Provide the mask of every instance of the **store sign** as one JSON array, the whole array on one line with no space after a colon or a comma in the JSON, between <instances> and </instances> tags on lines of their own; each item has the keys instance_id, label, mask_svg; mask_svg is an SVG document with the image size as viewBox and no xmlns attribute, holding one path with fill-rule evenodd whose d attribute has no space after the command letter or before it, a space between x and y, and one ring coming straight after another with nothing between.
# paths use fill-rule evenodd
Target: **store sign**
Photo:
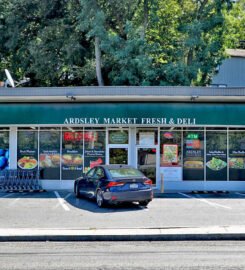
<instances>
[{"instance_id":1,"label":"store sign","mask_svg":"<svg viewBox=\"0 0 245 270\"><path fill-rule=\"evenodd\" d=\"M123 132L119 131L118 133L118 131L114 132L111 131L109 137L109 143L114 144L127 144L128 142L128 134L127 132Z\"/></svg>"},{"instance_id":2,"label":"store sign","mask_svg":"<svg viewBox=\"0 0 245 270\"><path fill-rule=\"evenodd\" d=\"M65 118L64 123L64 124L71 125L81 125L79 124L92 125L102 124L113 125L133 125L137 124L142 125L196 125L196 119L194 118Z\"/></svg>"},{"instance_id":3,"label":"store sign","mask_svg":"<svg viewBox=\"0 0 245 270\"><path fill-rule=\"evenodd\" d=\"M88 125L92 126L99 125L123 125L127 126L134 125L150 125L154 126L163 125L176 126L215 125L245 125L245 119L243 116L245 113L245 105L240 103L233 104L213 103L163 103L165 102L145 103L136 102L128 103L106 103L43 103L39 104L35 103L12 103L8 104L0 103L0 125L12 124L15 125L23 124L39 125L43 124L58 125Z\"/></svg>"}]
</instances>

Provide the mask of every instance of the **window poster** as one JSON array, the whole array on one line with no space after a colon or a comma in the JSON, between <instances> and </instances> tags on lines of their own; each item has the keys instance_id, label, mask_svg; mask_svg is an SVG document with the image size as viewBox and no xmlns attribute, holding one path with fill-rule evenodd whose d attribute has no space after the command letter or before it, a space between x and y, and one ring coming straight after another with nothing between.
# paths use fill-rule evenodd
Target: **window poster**
<instances>
[{"instance_id":1,"label":"window poster","mask_svg":"<svg viewBox=\"0 0 245 270\"><path fill-rule=\"evenodd\" d=\"M105 132L103 131L85 131L84 146L85 144L84 157L84 172L88 171L95 166L105 164Z\"/></svg>"},{"instance_id":2,"label":"window poster","mask_svg":"<svg viewBox=\"0 0 245 270\"><path fill-rule=\"evenodd\" d=\"M60 132L58 131L41 131L40 134L40 145L39 156L40 178L43 179L50 179L56 180L60 179L60 161L61 163L60 154Z\"/></svg>"},{"instance_id":3,"label":"window poster","mask_svg":"<svg viewBox=\"0 0 245 270\"><path fill-rule=\"evenodd\" d=\"M227 180L227 133L225 132L221 132L207 131L206 136L206 180Z\"/></svg>"},{"instance_id":4,"label":"window poster","mask_svg":"<svg viewBox=\"0 0 245 270\"><path fill-rule=\"evenodd\" d=\"M229 135L229 179L232 180L245 181L245 132L237 131L239 132L230 132Z\"/></svg>"},{"instance_id":5,"label":"window poster","mask_svg":"<svg viewBox=\"0 0 245 270\"><path fill-rule=\"evenodd\" d=\"M163 159L162 161L163 165L177 165L178 163L178 145L176 144L163 144L163 156L162 154Z\"/></svg>"},{"instance_id":6,"label":"window poster","mask_svg":"<svg viewBox=\"0 0 245 270\"><path fill-rule=\"evenodd\" d=\"M204 149L203 136L203 132L198 131L195 131L191 132L185 132L184 135L184 151L183 156L184 160L183 171L183 179L186 180L204 180Z\"/></svg>"},{"instance_id":7,"label":"window poster","mask_svg":"<svg viewBox=\"0 0 245 270\"><path fill-rule=\"evenodd\" d=\"M153 132L140 132L139 137L139 144L142 145L154 145L155 143L155 133Z\"/></svg>"},{"instance_id":8,"label":"window poster","mask_svg":"<svg viewBox=\"0 0 245 270\"><path fill-rule=\"evenodd\" d=\"M62 179L75 179L82 175L83 169L83 132L77 131L75 132L63 132L62 149Z\"/></svg>"},{"instance_id":9,"label":"window poster","mask_svg":"<svg viewBox=\"0 0 245 270\"><path fill-rule=\"evenodd\" d=\"M26 131L18 131L17 146L17 163L18 169L25 170L30 170L37 169L38 165L38 133L35 131L24 130Z\"/></svg>"}]
</instances>

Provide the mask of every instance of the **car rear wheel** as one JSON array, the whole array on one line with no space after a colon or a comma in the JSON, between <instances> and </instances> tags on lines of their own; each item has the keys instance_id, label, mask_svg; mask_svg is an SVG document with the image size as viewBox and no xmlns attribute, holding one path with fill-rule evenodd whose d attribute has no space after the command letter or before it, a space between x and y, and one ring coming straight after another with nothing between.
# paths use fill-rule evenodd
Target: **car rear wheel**
<instances>
[{"instance_id":1,"label":"car rear wheel","mask_svg":"<svg viewBox=\"0 0 245 270\"><path fill-rule=\"evenodd\" d=\"M98 190L96 194L96 200L98 207L101 207L99 208L103 207L105 203L103 198L102 191L100 190Z\"/></svg>"},{"instance_id":2,"label":"car rear wheel","mask_svg":"<svg viewBox=\"0 0 245 270\"><path fill-rule=\"evenodd\" d=\"M142 206L146 207L149 203L151 201L146 200L148 201L143 201L139 202L139 205Z\"/></svg>"}]
</instances>

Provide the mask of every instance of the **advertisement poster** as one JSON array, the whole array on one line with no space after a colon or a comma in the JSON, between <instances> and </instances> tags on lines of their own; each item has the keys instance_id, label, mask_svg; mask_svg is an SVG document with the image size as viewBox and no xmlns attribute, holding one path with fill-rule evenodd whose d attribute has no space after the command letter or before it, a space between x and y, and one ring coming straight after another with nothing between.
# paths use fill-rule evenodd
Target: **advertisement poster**
<instances>
[{"instance_id":1,"label":"advertisement poster","mask_svg":"<svg viewBox=\"0 0 245 270\"><path fill-rule=\"evenodd\" d=\"M84 154L84 172L86 172L88 171L95 166L105 164L105 150L87 149Z\"/></svg>"},{"instance_id":2,"label":"advertisement poster","mask_svg":"<svg viewBox=\"0 0 245 270\"><path fill-rule=\"evenodd\" d=\"M164 181L181 181L183 180L182 175L182 167L160 167L160 172L161 176L163 173L163 177Z\"/></svg>"},{"instance_id":3,"label":"advertisement poster","mask_svg":"<svg viewBox=\"0 0 245 270\"><path fill-rule=\"evenodd\" d=\"M19 169L28 170L36 169L38 165L37 154L37 150L27 149L18 149L17 160L17 164Z\"/></svg>"},{"instance_id":4,"label":"advertisement poster","mask_svg":"<svg viewBox=\"0 0 245 270\"><path fill-rule=\"evenodd\" d=\"M178 145L176 144L164 144L163 147L163 159L162 161L163 165L177 165L178 163Z\"/></svg>"},{"instance_id":5,"label":"advertisement poster","mask_svg":"<svg viewBox=\"0 0 245 270\"><path fill-rule=\"evenodd\" d=\"M206 138L206 180L227 180L227 149L226 151L227 145L227 138L226 133L218 132L220 133L208 132L207 131Z\"/></svg>"},{"instance_id":6,"label":"advertisement poster","mask_svg":"<svg viewBox=\"0 0 245 270\"><path fill-rule=\"evenodd\" d=\"M81 175L83 171L83 151L81 150L75 150L63 149L62 156L62 179L75 179Z\"/></svg>"},{"instance_id":7,"label":"advertisement poster","mask_svg":"<svg viewBox=\"0 0 245 270\"><path fill-rule=\"evenodd\" d=\"M184 180L203 180L204 178L204 159L203 138L203 132L196 132L194 133L188 133L185 135L184 148L183 156L184 160L183 176Z\"/></svg>"},{"instance_id":8,"label":"advertisement poster","mask_svg":"<svg viewBox=\"0 0 245 270\"><path fill-rule=\"evenodd\" d=\"M17 147L17 163L18 169L27 170L37 169L38 165L38 161L37 138L37 134L38 135L36 131L31 131L27 130L29 131L20 131L18 132Z\"/></svg>"},{"instance_id":9,"label":"advertisement poster","mask_svg":"<svg viewBox=\"0 0 245 270\"><path fill-rule=\"evenodd\" d=\"M230 146L229 153L229 174L230 180L244 180L245 178L245 133L243 132L231 132L230 135L229 142Z\"/></svg>"}]
</instances>

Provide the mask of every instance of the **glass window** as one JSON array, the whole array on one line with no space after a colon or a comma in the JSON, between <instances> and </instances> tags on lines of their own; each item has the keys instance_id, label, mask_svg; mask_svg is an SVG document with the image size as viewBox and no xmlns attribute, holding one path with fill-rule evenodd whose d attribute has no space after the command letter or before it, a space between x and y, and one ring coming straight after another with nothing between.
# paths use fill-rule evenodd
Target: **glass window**
<instances>
[{"instance_id":1,"label":"glass window","mask_svg":"<svg viewBox=\"0 0 245 270\"><path fill-rule=\"evenodd\" d=\"M53 131L49 130L51 131L40 131L40 148L39 152L40 172L40 178L43 179L50 179L59 180L60 178L60 131Z\"/></svg>"},{"instance_id":2,"label":"glass window","mask_svg":"<svg viewBox=\"0 0 245 270\"><path fill-rule=\"evenodd\" d=\"M136 140L138 145L143 145L147 146L152 145L157 145L158 143L158 130L154 129L140 129L138 130L137 131Z\"/></svg>"},{"instance_id":3,"label":"glass window","mask_svg":"<svg viewBox=\"0 0 245 270\"><path fill-rule=\"evenodd\" d=\"M18 169L25 170L27 170L36 169L38 164L38 132L33 130L24 130L22 131L18 131L17 140L17 161Z\"/></svg>"},{"instance_id":4,"label":"glass window","mask_svg":"<svg viewBox=\"0 0 245 270\"><path fill-rule=\"evenodd\" d=\"M105 176L104 169L99 167L98 169L97 167L96 174L99 179L104 178L105 178Z\"/></svg>"},{"instance_id":5,"label":"glass window","mask_svg":"<svg viewBox=\"0 0 245 270\"><path fill-rule=\"evenodd\" d=\"M160 134L160 140L161 148L160 146L161 160L161 167L168 166L180 166L182 165L181 154L181 132L177 131L161 131Z\"/></svg>"},{"instance_id":6,"label":"glass window","mask_svg":"<svg viewBox=\"0 0 245 270\"><path fill-rule=\"evenodd\" d=\"M236 180L245 181L245 132L243 131L230 131L229 134L229 179L232 180Z\"/></svg>"},{"instance_id":7,"label":"glass window","mask_svg":"<svg viewBox=\"0 0 245 270\"><path fill-rule=\"evenodd\" d=\"M227 133L226 131L222 132L220 131L207 131L206 134L206 180L227 180Z\"/></svg>"},{"instance_id":8,"label":"glass window","mask_svg":"<svg viewBox=\"0 0 245 270\"><path fill-rule=\"evenodd\" d=\"M183 170L183 180L204 180L204 132L200 131L185 131L183 135L184 139L183 152L183 159L184 163Z\"/></svg>"},{"instance_id":9,"label":"glass window","mask_svg":"<svg viewBox=\"0 0 245 270\"><path fill-rule=\"evenodd\" d=\"M62 134L62 179L74 179L78 178L81 174L83 170L83 140L84 134L82 130L78 131L78 130L73 132L71 131L63 131Z\"/></svg>"},{"instance_id":10,"label":"glass window","mask_svg":"<svg viewBox=\"0 0 245 270\"><path fill-rule=\"evenodd\" d=\"M118 178L135 177L142 177L144 176L140 171L133 168L120 168L118 169L109 169L109 171L112 177L114 178Z\"/></svg>"},{"instance_id":11,"label":"glass window","mask_svg":"<svg viewBox=\"0 0 245 270\"><path fill-rule=\"evenodd\" d=\"M128 144L128 131L126 130L110 130L109 133L109 144Z\"/></svg>"},{"instance_id":12,"label":"glass window","mask_svg":"<svg viewBox=\"0 0 245 270\"><path fill-rule=\"evenodd\" d=\"M95 170L97 169L93 168L89 171L88 170L87 176L91 178L94 176L95 172Z\"/></svg>"},{"instance_id":13,"label":"glass window","mask_svg":"<svg viewBox=\"0 0 245 270\"><path fill-rule=\"evenodd\" d=\"M105 138L106 134L105 131L95 131L90 130L92 131L85 131L84 134L84 147L85 145L84 154L84 171L86 172L91 168L92 168L97 165L105 164L105 151L106 145L105 147L106 142Z\"/></svg>"},{"instance_id":14,"label":"glass window","mask_svg":"<svg viewBox=\"0 0 245 270\"><path fill-rule=\"evenodd\" d=\"M9 167L9 131L6 131L0 130L0 170L8 169Z\"/></svg>"},{"instance_id":15,"label":"glass window","mask_svg":"<svg viewBox=\"0 0 245 270\"><path fill-rule=\"evenodd\" d=\"M126 148L110 148L109 151L109 164L128 164L128 149Z\"/></svg>"}]
</instances>

